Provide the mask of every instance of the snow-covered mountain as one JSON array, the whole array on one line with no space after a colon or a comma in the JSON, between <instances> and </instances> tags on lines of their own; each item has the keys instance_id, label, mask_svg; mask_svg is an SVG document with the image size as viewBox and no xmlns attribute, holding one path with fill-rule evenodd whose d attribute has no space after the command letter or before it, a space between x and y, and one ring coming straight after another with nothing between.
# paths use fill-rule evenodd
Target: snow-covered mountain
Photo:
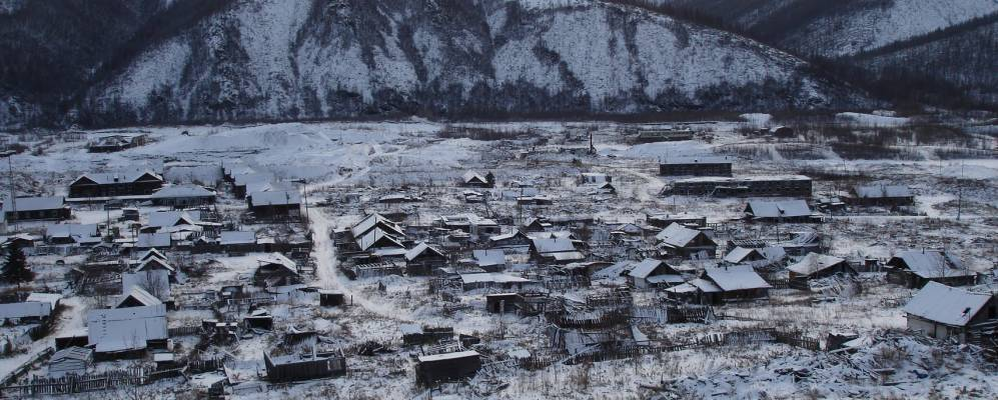
<instances>
[{"instance_id":1,"label":"snow-covered mountain","mask_svg":"<svg viewBox=\"0 0 998 400\"><path fill-rule=\"evenodd\" d=\"M148 44L93 85L84 98L83 113L93 124L246 119L280 120L399 113L459 115L554 113L627 113L668 109L739 108L805 108L850 106L867 103L859 91L815 76L800 59L741 37L632 7L585 0L553 1L327 0L242 0Z\"/></svg>"},{"instance_id":2,"label":"snow-covered mountain","mask_svg":"<svg viewBox=\"0 0 998 400\"><path fill-rule=\"evenodd\" d=\"M777 44L798 54L812 54L830 57L844 56L874 49L969 21L998 11L998 0L850 0L828 1L800 0L648 0L656 3L696 8L702 12L713 15L740 26L766 42Z\"/></svg>"}]
</instances>

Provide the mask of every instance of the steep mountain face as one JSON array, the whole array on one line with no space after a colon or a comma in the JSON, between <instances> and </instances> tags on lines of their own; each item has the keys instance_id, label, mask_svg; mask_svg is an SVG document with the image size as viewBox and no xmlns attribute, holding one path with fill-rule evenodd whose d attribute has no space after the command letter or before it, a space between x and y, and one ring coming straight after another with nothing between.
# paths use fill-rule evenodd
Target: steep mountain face
<instances>
[{"instance_id":1,"label":"steep mountain face","mask_svg":"<svg viewBox=\"0 0 998 400\"><path fill-rule=\"evenodd\" d=\"M1 0L0 5L0 100L0 126L21 122L37 122L47 110L57 110L63 107L76 91L83 89L90 79L92 71L113 53L115 49L168 4L169 0L47 0L43 1Z\"/></svg>"},{"instance_id":2,"label":"steep mountain face","mask_svg":"<svg viewBox=\"0 0 998 400\"><path fill-rule=\"evenodd\" d=\"M920 36L851 57L849 61L884 79L908 78L908 80L920 82L919 86L924 90L931 89L929 95L954 102L977 103L994 107L998 106L998 38L998 12L987 17L977 19L927 35ZM954 106L968 106L968 104L950 104Z\"/></svg>"},{"instance_id":3,"label":"steep mountain face","mask_svg":"<svg viewBox=\"0 0 998 400\"><path fill-rule=\"evenodd\" d=\"M763 41L776 44L795 53L831 57L845 56L874 49L969 21L998 11L998 1L992 0L850 0L828 1L800 0L650 0L658 2L693 8L739 25Z\"/></svg>"},{"instance_id":4,"label":"steep mountain face","mask_svg":"<svg viewBox=\"0 0 998 400\"><path fill-rule=\"evenodd\" d=\"M680 109L727 108L731 109L845 107L870 103L854 89L820 79L801 60L744 38L635 8L594 1L414 0L240 0L152 43L95 83L81 105L86 122L97 124L266 119L278 120L400 113L454 116L542 113L620 113Z\"/></svg>"}]
</instances>

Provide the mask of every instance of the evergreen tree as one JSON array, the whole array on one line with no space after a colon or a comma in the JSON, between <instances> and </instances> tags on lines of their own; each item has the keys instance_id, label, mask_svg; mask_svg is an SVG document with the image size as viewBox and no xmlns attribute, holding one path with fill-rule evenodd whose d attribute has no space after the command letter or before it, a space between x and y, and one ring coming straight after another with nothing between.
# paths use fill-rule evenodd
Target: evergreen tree
<instances>
[{"instance_id":1,"label":"evergreen tree","mask_svg":"<svg viewBox=\"0 0 998 400\"><path fill-rule=\"evenodd\" d=\"M0 272L0 280L6 283L20 285L21 283L30 281L34 279L34 272L28 269L25 255L21 249L15 245L10 248L6 262Z\"/></svg>"}]
</instances>

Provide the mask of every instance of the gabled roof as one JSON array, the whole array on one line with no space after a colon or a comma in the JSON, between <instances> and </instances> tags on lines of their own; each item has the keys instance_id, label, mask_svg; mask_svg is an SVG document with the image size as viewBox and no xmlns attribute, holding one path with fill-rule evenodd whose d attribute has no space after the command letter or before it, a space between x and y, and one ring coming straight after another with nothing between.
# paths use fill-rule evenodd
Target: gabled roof
<instances>
[{"instance_id":1,"label":"gabled roof","mask_svg":"<svg viewBox=\"0 0 998 400\"><path fill-rule=\"evenodd\" d=\"M46 235L44 236L51 238L91 237L99 236L98 225L96 224L53 224L46 226Z\"/></svg>"},{"instance_id":2,"label":"gabled roof","mask_svg":"<svg viewBox=\"0 0 998 400\"><path fill-rule=\"evenodd\" d=\"M171 298L171 288L169 280L169 271L163 270L152 270L150 271L143 271L131 273L126 272L121 275L123 292L131 292L132 288L137 287L141 287L151 294L156 293L157 298L163 300Z\"/></svg>"},{"instance_id":3,"label":"gabled roof","mask_svg":"<svg viewBox=\"0 0 998 400\"><path fill-rule=\"evenodd\" d=\"M447 257L444 253L436 248L423 242L421 242L414 247L406 252L405 255L406 260L411 261L425 252L430 252L432 255L440 257Z\"/></svg>"},{"instance_id":4,"label":"gabled roof","mask_svg":"<svg viewBox=\"0 0 998 400\"><path fill-rule=\"evenodd\" d=\"M845 261L844 259L828 255L813 253L809 253L798 262L786 268L787 269L798 274L805 275L810 275L827 269Z\"/></svg>"},{"instance_id":5,"label":"gabled roof","mask_svg":"<svg viewBox=\"0 0 998 400\"><path fill-rule=\"evenodd\" d=\"M627 260L628 261L620 261L593 273L593 279L613 279L622 276L633 268L635 262Z\"/></svg>"},{"instance_id":6,"label":"gabled roof","mask_svg":"<svg viewBox=\"0 0 998 400\"><path fill-rule=\"evenodd\" d=\"M160 300L139 286L133 286L127 295L124 295L118 300L113 308L117 309L119 308L123 308L123 303L130 299L137 301L144 306L154 306L164 304Z\"/></svg>"},{"instance_id":7,"label":"gabled roof","mask_svg":"<svg viewBox=\"0 0 998 400\"><path fill-rule=\"evenodd\" d=\"M756 273L751 266L745 265L738 265L734 266L713 268L706 268L704 272L705 276L720 288L725 291L770 288L771 286Z\"/></svg>"},{"instance_id":8,"label":"gabled roof","mask_svg":"<svg viewBox=\"0 0 998 400\"><path fill-rule=\"evenodd\" d=\"M524 283L533 282L531 280L516 276L503 273L473 273L469 274L460 274L460 278L464 284L473 283Z\"/></svg>"},{"instance_id":9,"label":"gabled roof","mask_svg":"<svg viewBox=\"0 0 998 400\"><path fill-rule=\"evenodd\" d=\"M574 252L577 250L573 241L567 238L561 237L555 238L536 238L532 240L533 245L537 253L543 254L565 252Z\"/></svg>"},{"instance_id":10,"label":"gabled roof","mask_svg":"<svg viewBox=\"0 0 998 400\"><path fill-rule=\"evenodd\" d=\"M295 274L298 274L297 264L292 260L283 255L284 254L274 252L269 254L258 257L257 260L260 265L264 265L273 264L284 268Z\"/></svg>"},{"instance_id":11,"label":"gabled roof","mask_svg":"<svg viewBox=\"0 0 998 400\"><path fill-rule=\"evenodd\" d=\"M176 186L171 186L160 189L151 195L150 198L156 199L177 198L206 197L215 197L216 193L200 186L194 185L180 185Z\"/></svg>"},{"instance_id":12,"label":"gabled roof","mask_svg":"<svg viewBox=\"0 0 998 400\"><path fill-rule=\"evenodd\" d=\"M376 213L374 213L367 216L356 224L351 227L351 233L354 238L359 238L376 227L380 227L384 230L400 236L404 236L404 233L398 225L392 221Z\"/></svg>"},{"instance_id":13,"label":"gabled roof","mask_svg":"<svg viewBox=\"0 0 998 400\"><path fill-rule=\"evenodd\" d=\"M159 211L148 214L148 222L145 226L158 228L182 225L196 225L201 222L200 219L200 211L192 210L187 210L183 211Z\"/></svg>"},{"instance_id":14,"label":"gabled roof","mask_svg":"<svg viewBox=\"0 0 998 400\"><path fill-rule=\"evenodd\" d=\"M52 293L42 293L34 292L29 294L25 301L28 302L38 302L51 304L50 305L53 310L58 304L62 298L62 294Z\"/></svg>"},{"instance_id":15,"label":"gabled roof","mask_svg":"<svg viewBox=\"0 0 998 400\"><path fill-rule=\"evenodd\" d=\"M252 206L294 205L301 204L301 195L296 191L256 191L258 192L253 192L248 195L250 204Z\"/></svg>"},{"instance_id":16,"label":"gabled roof","mask_svg":"<svg viewBox=\"0 0 998 400\"><path fill-rule=\"evenodd\" d=\"M951 287L935 282L929 282L912 298L904 308L906 313L932 321L953 326L965 326L988 302L993 297L988 294L971 293L961 289Z\"/></svg>"},{"instance_id":17,"label":"gabled roof","mask_svg":"<svg viewBox=\"0 0 998 400\"><path fill-rule=\"evenodd\" d=\"M643 279L648 277L653 271L659 267L664 264L664 261L648 258L633 265L633 266L629 272L628 275L635 278L639 278Z\"/></svg>"},{"instance_id":18,"label":"gabled roof","mask_svg":"<svg viewBox=\"0 0 998 400\"><path fill-rule=\"evenodd\" d=\"M804 200L789 200L785 201L749 201L745 213L751 213L753 218L781 218L804 217L812 215L812 211Z\"/></svg>"},{"instance_id":19,"label":"gabled roof","mask_svg":"<svg viewBox=\"0 0 998 400\"><path fill-rule=\"evenodd\" d=\"M162 260L167 260L166 256L158 250L153 248L146 251L138 260L143 261L153 258L158 258Z\"/></svg>"},{"instance_id":20,"label":"gabled roof","mask_svg":"<svg viewBox=\"0 0 998 400\"><path fill-rule=\"evenodd\" d=\"M243 186L249 183L256 183L260 182L267 183L274 179L274 175L270 173L246 172L244 173L237 173L232 176L234 182L236 186Z\"/></svg>"},{"instance_id":21,"label":"gabled roof","mask_svg":"<svg viewBox=\"0 0 998 400\"><path fill-rule=\"evenodd\" d=\"M656 235L656 239L666 245L677 248L685 247L698 236L702 234L701 231L685 227L677 223L672 223Z\"/></svg>"},{"instance_id":22,"label":"gabled roof","mask_svg":"<svg viewBox=\"0 0 998 400\"><path fill-rule=\"evenodd\" d=\"M854 188L857 198L906 198L914 196L909 187L904 185L859 185Z\"/></svg>"},{"instance_id":23,"label":"gabled roof","mask_svg":"<svg viewBox=\"0 0 998 400\"><path fill-rule=\"evenodd\" d=\"M490 237L489 240L495 242L511 239L519 236L525 239L530 239L527 235L518 230L517 231L496 235Z\"/></svg>"},{"instance_id":24,"label":"gabled roof","mask_svg":"<svg viewBox=\"0 0 998 400\"><path fill-rule=\"evenodd\" d=\"M488 182L484 175L479 174L475 171L468 171L461 177L465 183L472 183L487 184Z\"/></svg>"},{"instance_id":25,"label":"gabled roof","mask_svg":"<svg viewBox=\"0 0 998 400\"><path fill-rule=\"evenodd\" d=\"M136 182L145 178L162 181L164 179L157 174L148 170L140 170L142 171L122 172L100 173L88 173L81 176L74 181L70 186L87 181L96 184L102 185L107 184Z\"/></svg>"},{"instance_id":26,"label":"gabled roof","mask_svg":"<svg viewBox=\"0 0 998 400\"><path fill-rule=\"evenodd\" d=\"M15 205L18 212L52 210L64 208L65 204L64 197L59 196L49 197L15 197L16 202L11 202L9 196L4 199L3 208L3 212L13 212Z\"/></svg>"},{"instance_id":27,"label":"gabled roof","mask_svg":"<svg viewBox=\"0 0 998 400\"><path fill-rule=\"evenodd\" d=\"M157 257L151 257L141 262L135 270L138 271L143 271L159 269L164 269L170 272L175 272L175 268L171 265L165 260Z\"/></svg>"},{"instance_id":28,"label":"gabled roof","mask_svg":"<svg viewBox=\"0 0 998 400\"><path fill-rule=\"evenodd\" d=\"M378 227L370 231L358 239L358 245L362 251L367 251L380 242L388 241L388 246L378 246L381 247L391 247L404 248L405 246L397 238Z\"/></svg>"},{"instance_id":29,"label":"gabled roof","mask_svg":"<svg viewBox=\"0 0 998 400\"><path fill-rule=\"evenodd\" d=\"M939 278L948 277L971 276L975 273L964 269L962 263L959 259L947 252L932 250L910 250L897 253L888 263L893 265L902 260L911 272L922 278Z\"/></svg>"},{"instance_id":30,"label":"gabled roof","mask_svg":"<svg viewBox=\"0 0 998 400\"><path fill-rule=\"evenodd\" d=\"M741 263L749 257L750 255L755 254L759 255L761 257L766 258L759 250L755 249L740 247L736 247L728 252L725 256L723 260L728 263L737 264Z\"/></svg>"}]
</instances>

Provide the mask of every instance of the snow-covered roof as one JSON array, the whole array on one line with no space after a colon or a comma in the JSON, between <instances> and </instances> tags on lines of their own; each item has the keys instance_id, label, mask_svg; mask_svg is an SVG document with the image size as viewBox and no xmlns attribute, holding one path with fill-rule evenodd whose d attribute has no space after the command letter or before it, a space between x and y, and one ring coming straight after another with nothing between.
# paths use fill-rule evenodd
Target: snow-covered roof
<instances>
[{"instance_id":1,"label":"snow-covered roof","mask_svg":"<svg viewBox=\"0 0 998 400\"><path fill-rule=\"evenodd\" d=\"M155 306L134 307L115 309L92 310L88 314L88 344L96 345L96 352L110 352L145 348L147 341L167 339L168 335L166 312L166 307L163 303Z\"/></svg>"},{"instance_id":2,"label":"snow-covered roof","mask_svg":"<svg viewBox=\"0 0 998 400\"><path fill-rule=\"evenodd\" d=\"M155 199L178 198L205 197L215 197L216 193L200 186L194 185L179 185L175 186L171 186L160 189L151 195L150 198Z\"/></svg>"},{"instance_id":3,"label":"snow-covered roof","mask_svg":"<svg viewBox=\"0 0 998 400\"><path fill-rule=\"evenodd\" d=\"M712 268L705 268L705 275L720 288L726 291L767 288L772 287L756 273L751 266L745 265L737 265L735 266Z\"/></svg>"},{"instance_id":4,"label":"snow-covered roof","mask_svg":"<svg viewBox=\"0 0 998 400\"><path fill-rule=\"evenodd\" d=\"M405 234L400 227L395 223L387 218L375 213L374 213L367 216L359 222L351 227L351 233L354 238L357 238L367 233L376 227L380 227L385 230L401 236Z\"/></svg>"},{"instance_id":5,"label":"snow-covered roof","mask_svg":"<svg viewBox=\"0 0 998 400\"><path fill-rule=\"evenodd\" d=\"M468 171L463 174L462 178L465 183L480 183L484 184L488 182L484 175L482 175L475 171Z\"/></svg>"},{"instance_id":6,"label":"snow-covered roof","mask_svg":"<svg viewBox=\"0 0 998 400\"><path fill-rule=\"evenodd\" d=\"M844 259L837 257L823 254L813 253L809 253L798 262L787 267L787 269L801 275L810 275L834 266L845 261Z\"/></svg>"},{"instance_id":7,"label":"snow-covered roof","mask_svg":"<svg viewBox=\"0 0 998 400\"><path fill-rule=\"evenodd\" d=\"M664 263L664 261L648 258L634 264L628 274L629 276L637 278L646 278L657 268Z\"/></svg>"},{"instance_id":8,"label":"snow-covered roof","mask_svg":"<svg viewBox=\"0 0 998 400\"><path fill-rule=\"evenodd\" d=\"M725 156L705 155L699 156L685 156L665 158L660 163L664 165L681 164L728 164L732 163L732 160Z\"/></svg>"},{"instance_id":9,"label":"snow-covered roof","mask_svg":"<svg viewBox=\"0 0 998 400\"><path fill-rule=\"evenodd\" d=\"M144 306L154 306L162 304L162 301L138 285L136 285L131 287L130 291L126 295L122 295L116 303L113 308L121 308L124 302L130 298L137 301Z\"/></svg>"},{"instance_id":10,"label":"snow-covered roof","mask_svg":"<svg viewBox=\"0 0 998 400\"><path fill-rule=\"evenodd\" d=\"M171 265L164 259L157 257L151 257L142 261L139 265L135 270L137 271L141 271L159 269L164 269L171 272L175 272L175 268Z\"/></svg>"},{"instance_id":11,"label":"snow-covered roof","mask_svg":"<svg viewBox=\"0 0 998 400\"><path fill-rule=\"evenodd\" d=\"M86 179L100 185L120 183L129 183L134 182L147 175L153 179L162 181L162 177L154 172L147 170L138 170L140 171L122 172L96 173L88 173L81 176L74 181L74 184L82 179Z\"/></svg>"},{"instance_id":12,"label":"snow-covered roof","mask_svg":"<svg viewBox=\"0 0 998 400\"><path fill-rule=\"evenodd\" d=\"M535 249L538 253L543 254L565 252L575 252L576 250L575 246L572 240L562 237L557 237L553 238L536 238L532 240Z\"/></svg>"},{"instance_id":13,"label":"snow-covered roof","mask_svg":"<svg viewBox=\"0 0 998 400\"><path fill-rule=\"evenodd\" d=\"M257 191L249 194L250 202L251 206L284 205L296 205L301 203L301 199L300 194L296 191Z\"/></svg>"},{"instance_id":14,"label":"snow-covered roof","mask_svg":"<svg viewBox=\"0 0 998 400\"><path fill-rule=\"evenodd\" d=\"M935 282L929 282L912 298L904 308L906 313L929 320L948 325L957 326L965 326L988 302L992 296L988 294L971 293L961 289L951 287Z\"/></svg>"},{"instance_id":15,"label":"snow-covered roof","mask_svg":"<svg viewBox=\"0 0 998 400\"><path fill-rule=\"evenodd\" d=\"M542 255L553 258L557 261L574 261L581 260L585 259L585 255L580 252L576 251L569 252L546 253Z\"/></svg>"},{"instance_id":16,"label":"snow-covered roof","mask_svg":"<svg viewBox=\"0 0 998 400\"><path fill-rule=\"evenodd\" d=\"M519 231L512 232L491 236L488 240L495 242L511 239L518 236L528 237Z\"/></svg>"},{"instance_id":17,"label":"snow-covered roof","mask_svg":"<svg viewBox=\"0 0 998 400\"><path fill-rule=\"evenodd\" d=\"M200 211L192 210L188 210L184 211L159 211L148 214L148 222L145 226L161 228L182 225L197 225L200 221Z\"/></svg>"},{"instance_id":18,"label":"snow-covered roof","mask_svg":"<svg viewBox=\"0 0 998 400\"><path fill-rule=\"evenodd\" d=\"M648 283L654 284L663 283L671 283L675 284L684 282L683 276L676 274L662 274L649 277L646 279Z\"/></svg>"},{"instance_id":19,"label":"snow-covered roof","mask_svg":"<svg viewBox=\"0 0 998 400\"><path fill-rule=\"evenodd\" d=\"M702 232L698 230L688 228L677 223L672 223L656 235L656 239L666 245L679 248L684 247L697 237Z\"/></svg>"},{"instance_id":20,"label":"snow-covered roof","mask_svg":"<svg viewBox=\"0 0 998 400\"><path fill-rule=\"evenodd\" d=\"M901 198L914 197L909 187L904 185L859 185L854 188L857 197L862 198Z\"/></svg>"},{"instance_id":21,"label":"snow-covered roof","mask_svg":"<svg viewBox=\"0 0 998 400\"><path fill-rule=\"evenodd\" d=\"M501 250L497 250L492 249L488 250L473 250L473 257L476 261L479 267L495 266L500 265L505 265L505 253Z\"/></svg>"},{"instance_id":22,"label":"snow-covered roof","mask_svg":"<svg viewBox=\"0 0 998 400\"><path fill-rule=\"evenodd\" d=\"M25 301L28 302L37 302L46 303L50 304L51 308L54 309L61 299L63 295L55 293L42 293L34 292L29 294Z\"/></svg>"},{"instance_id":23,"label":"snow-covered roof","mask_svg":"<svg viewBox=\"0 0 998 400\"><path fill-rule=\"evenodd\" d=\"M47 302L32 302L6 303L0 304L0 321L13 318L40 317L45 317L51 314L52 308L51 304Z\"/></svg>"},{"instance_id":24,"label":"snow-covered roof","mask_svg":"<svg viewBox=\"0 0 998 400\"><path fill-rule=\"evenodd\" d=\"M153 248L146 251L139 259L139 260L143 261L147 260L151 258L158 258L162 260L167 260L166 256L158 250Z\"/></svg>"},{"instance_id":25,"label":"snow-covered roof","mask_svg":"<svg viewBox=\"0 0 998 400\"><path fill-rule=\"evenodd\" d=\"M634 264L633 261L621 261L613 264L592 274L594 279L603 279L601 278L610 279L619 277L630 271Z\"/></svg>"},{"instance_id":26,"label":"snow-covered roof","mask_svg":"<svg viewBox=\"0 0 998 400\"><path fill-rule=\"evenodd\" d=\"M752 176L730 177L716 177L708 176L687 178L675 180L674 183L715 182L719 184L736 184L744 182L758 182L781 181L811 181L811 178L803 175L771 175L769 176Z\"/></svg>"},{"instance_id":27,"label":"snow-covered roof","mask_svg":"<svg viewBox=\"0 0 998 400\"><path fill-rule=\"evenodd\" d=\"M292 260L280 253L275 252L257 257L257 260L260 265L265 265L272 264L280 266L296 274L298 273L297 264Z\"/></svg>"},{"instance_id":28,"label":"snow-covered roof","mask_svg":"<svg viewBox=\"0 0 998 400\"><path fill-rule=\"evenodd\" d=\"M63 208L65 205L64 197L59 196L49 197L15 197L16 202L11 202L9 196L4 199L3 212L13 212L15 207L18 212L37 211L59 209Z\"/></svg>"},{"instance_id":29,"label":"snow-covered roof","mask_svg":"<svg viewBox=\"0 0 998 400\"><path fill-rule=\"evenodd\" d=\"M51 238L89 237L94 237L99 236L98 228L98 224L53 224L46 226L46 235L44 236Z\"/></svg>"},{"instance_id":30,"label":"snow-covered roof","mask_svg":"<svg viewBox=\"0 0 998 400\"><path fill-rule=\"evenodd\" d=\"M255 232L251 231L225 231L220 234L219 244L222 245L251 244L256 244L256 239Z\"/></svg>"},{"instance_id":31,"label":"snow-covered roof","mask_svg":"<svg viewBox=\"0 0 998 400\"><path fill-rule=\"evenodd\" d=\"M246 173L233 174L233 179L236 186L244 186L250 183L268 183L274 179L274 175L270 173L246 172Z\"/></svg>"},{"instance_id":32,"label":"snow-covered roof","mask_svg":"<svg viewBox=\"0 0 998 400\"><path fill-rule=\"evenodd\" d=\"M411 261L420 255L424 252L428 251L434 253L438 256L443 257L445 256L443 252L432 246L424 242L421 242L415 246L411 249L406 252L405 255L406 260Z\"/></svg>"},{"instance_id":33,"label":"snow-covered roof","mask_svg":"<svg viewBox=\"0 0 998 400\"><path fill-rule=\"evenodd\" d=\"M358 243L359 246L362 251L366 251L383 239L389 240L391 243L391 247L404 248L404 246L397 238L378 227L368 232L359 238Z\"/></svg>"},{"instance_id":34,"label":"snow-covered roof","mask_svg":"<svg viewBox=\"0 0 998 400\"><path fill-rule=\"evenodd\" d=\"M167 232L162 233L140 233L136 239L135 247L140 248L163 247L170 247L172 243L171 238L171 234Z\"/></svg>"},{"instance_id":35,"label":"snow-covered roof","mask_svg":"<svg viewBox=\"0 0 998 400\"><path fill-rule=\"evenodd\" d=\"M900 259L916 275L923 278L938 278L947 277L970 276L975 273L964 269L962 263L959 259L947 252L932 250L909 250L900 252L895 255L895 259Z\"/></svg>"},{"instance_id":36,"label":"snow-covered roof","mask_svg":"<svg viewBox=\"0 0 998 400\"><path fill-rule=\"evenodd\" d=\"M734 248L726 254L723 260L729 263L736 264L740 263L753 253L759 254L761 256L763 255L756 249L740 247L740 246Z\"/></svg>"},{"instance_id":37,"label":"snow-covered roof","mask_svg":"<svg viewBox=\"0 0 998 400\"><path fill-rule=\"evenodd\" d=\"M476 283L523 283L532 282L531 280L503 273L473 273L469 274L459 274L463 284Z\"/></svg>"},{"instance_id":38,"label":"snow-covered roof","mask_svg":"<svg viewBox=\"0 0 998 400\"><path fill-rule=\"evenodd\" d=\"M148 271L142 271L131 273L124 273L121 275L123 292L131 292L133 287L141 287L148 292L157 294L159 299L167 299L171 297L171 288L169 280L169 272L165 270L152 270Z\"/></svg>"},{"instance_id":39,"label":"snow-covered roof","mask_svg":"<svg viewBox=\"0 0 998 400\"><path fill-rule=\"evenodd\" d=\"M804 200L788 200L784 201L750 201L746 212L751 213L754 218L771 218L804 217L812 215L812 211Z\"/></svg>"},{"instance_id":40,"label":"snow-covered roof","mask_svg":"<svg viewBox=\"0 0 998 400\"><path fill-rule=\"evenodd\" d=\"M419 362L431 362L449 360L465 358L470 357L478 357L479 353L471 350L458 352L431 355L419 356L418 359Z\"/></svg>"}]
</instances>

